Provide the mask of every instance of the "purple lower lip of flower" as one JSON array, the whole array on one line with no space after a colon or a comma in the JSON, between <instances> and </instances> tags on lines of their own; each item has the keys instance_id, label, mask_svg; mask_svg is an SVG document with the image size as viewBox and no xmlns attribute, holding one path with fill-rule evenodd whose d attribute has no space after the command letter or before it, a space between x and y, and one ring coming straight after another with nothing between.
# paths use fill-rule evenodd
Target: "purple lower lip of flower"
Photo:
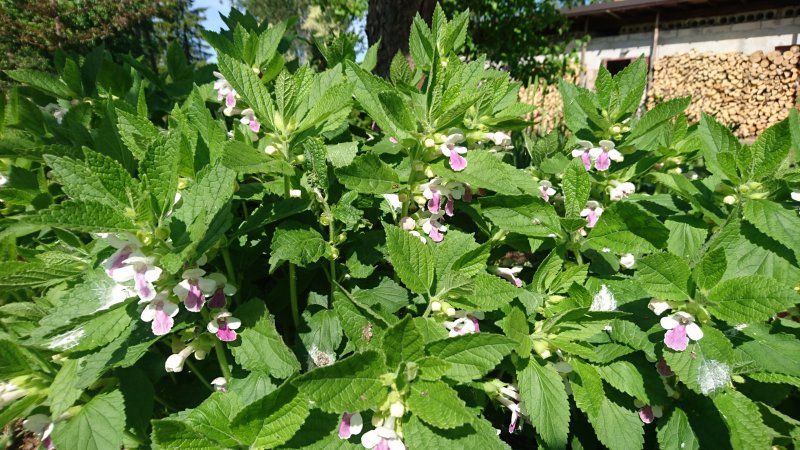
<instances>
[{"instance_id":1,"label":"purple lower lip of flower","mask_svg":"<svg viewBox=\"0 0 800 450\"><path fill-rule=\"evenodd\" d=\"M687 348L689 340L686 333L686 326L681 324L670 330L665 333L664 342L666 346L673 350L678 351L683 351Z\"/></svg>"},{"instance_id":2,"label":"purple lower lip of flower","mask_svg":"<svg viewBox=\"0 0 800 450\"><path fill-rule=\"evenodd\" d=\"M668 377L674 375L674 374L671 369L663 358L656 363L656 367L659 374L663 377Z\"/></svg>"},{"instance_id":3,"label":"purple lower lip of flower","mask_svg":"<svg viewBox=\"0 0 800 450\"><path fill-rule=\"evenodd\" d=\"M452 217L454 214L454 200L452 196L453 195L448 195L448 197L445 208L445 212L448 216Z\"/></svg>"},{"instance_id":4,"label":"purple lower lip of flower","mask_svg":"<svg viewBox=\"0 0 800 450\"><path fill-rule=\"evenodd\" d=\"M539 189L543 199L546 201L549 201L549 195L547 192L546 188L542 187L539 188Z\"/></svg>"},{"instance_id":5,"label":"purple lower lip of flower","mask_svg":"<svg viewBox=\"0 0 800 450\"><path fill-rule=\"evenodd\" d=\"M480 332L480 330L479 323L477 319L473 317L470 317L474 325L475 333Z\"/></svg>"},{"instance_id":6,"label":"purple lower lip of flower","mask_svg":"<svg viewBox=\"0 0 800 450\"><path fill-rule=\"evenodd\" d=\"M454 150L451 150L451 153L449 159L450 164L451 168L455 171L460 171L464 170L467 166L467 160Z\"/></svg>"},{"instance_id":7,"label":"purple lower lip of flower","mask_svg":"<svg viewBox=\"0 0 800 450\"><path fill-rule=\"evenodd\" d=\"M146 279L145 271L137 269L134 274L135 285L137 292L141 298L149 298L153 295L152 289L149 283Z\"/></svg>"},{"instance_id":8,"label":"purple lower lip of flower","mask_svg":"<svg viewBox=\"0 0 800 450\"><path fill-rule=\"evenodd\" d=\"M152 324L152 330L155 335L160 336L168 333L171 329L174 323L174 319L166 313L159 307L156 312Z\"/></svg>"},{"instance_id":9,"label":"purple lower lip of flower","mask_svg":"<svg viewBox=\"0 0 800 450\"><path fill-rule=\"evenodd\" d=\"M236 103L236 99L235 94L234 92L231 92L227 94L226 101L226 106L230 108L231 108L235 107Z\"/></svg>"},{"instance_id":10,"label":"purple lower lip of flower","mask_svg":"<svg viewBox=\"0 0 800 450\"><path fill-rule=\"evenodd\" d=\"M463 200L468 203L472 201L472 191L470 187L469 186L465 186L464 191L464 193L462 197Z\"/></svg>"},{"instance_id":11,"label":"purple lower lip of flower","mask_svg":"<svg viewBox=\"0 0 800 450\"><path fill-rule=\"evenodd\" d=\"M599 218L594 210L590 211L586 217L587 221L587 227L591 228L594 227L599 219Z\"/></svg>"},{"instance_id":12,"label":"purple lower lip of flower","mask_svg":"<svg viewBox=\"0 0 800 450\"><path fill-rule=\"evenodd\" d=\"M603 151L597 158L595 164L595 168L599 171L603 171L607 170L610 166L610 160L608 152Z\"/></svg>"},{"instance_id":13,"label":"purple lower lip of flower","mask_svg":"<svg viewBox=\"0 0 800 450\"><path fill-rule=\"evenodd\" d=\"M208 307L217 309L226 307L226 301L224 292L222 288L218 288L214 293L211 299L208 303Z\"/></svg>"},{"instance_id":14,"label":"purple lower lip of flower","mask_svg":"<svg viewBox=\"0 0 800 450\"><path fill-rule=\"evenodd\" d=\"M350 428L350 420L353 414L344 413L341 419L338 434L341 439L349 439L352 435Z\"/></svg>"},{"instance_id":15,"label":"purple lower lip of flower","mask_svg":"<svg viewBox=\"0 0 800 450\"><path fill-rule=\"evenodd\" d=\"M382 438L378 443L373 449L374 450L390 450L389 444L387 440Z\"/></svg>"},{"instance_id":16,"label":"purple lower lip of flower","mask_svg":"<svg viewBox=\"0 0 800 450\"><path fill-rule=\"evenodd\" d=\"M436 214L440 211L440 193L436 190L432 190L432 198L427 202L428 209L431 213Z\"/></svg>"},{"instance_id":17,"label":"purple lower lip of flower","mask_svg":"<svg viewBox=\"0 0 800 450\"><path fill-rule=\"evenodd\" d=\"M111 262L111 266L108 268L106 272L108 276L113 276L114 271L122 267L125 260L129 258L132 253L132 250L126 246L119 253L115 259Z\"/></svg>"},{"instance_id":18,"label":"purple lower lip of flower","mask_svg":"<svg viewBox=\"0 0 800 450\"><path fill-rule=\"evenodd\" d=\"M217 330L216 335L222 342L231 342L236 340L237 336L236 332L228 327L227 323L222 319L218 319L218 323L219 327L218 332Z\"/></svg>"},{"instance_id":19,"label":"purple lower lip of flower","mask_svg":"<svg viewBox=\"0 0 800 450\"><path fill-rule=\"evenodd\" d=\"M250 129L255 133L258 133L260 129L260 124L257 120L253 119L251 119L249 125Z\"/></svg>"},{"instance_id":20,"label":"purple lower lip of flower","mask_svg":"<svg viewBox=\"0 0 800 450\"><path fill-rule=\"evenodd\" d=\"M437 228L433 227L429 233L429 237L435 242L439 242L443 240L443 236L442 234Z\"/></svg>"},{"instance_id":21,"label":"purple lower lip of flower","mask_svg":"<svg viewBox=\"0 0 800 450\"><path fill-rule=\"evenodd\" d=\"M185 299L184 304L189 311L195 312L199 312L202 308L205 302L204 297L197 283L195 282L189 282L189 290Z\"/></svg>"},{"instance_id":22,"label":"purple lower lip of flower","mask_svg":"<svg viewBox=\"0 0 800 450\"><path fill-rule=\"evenodd\" d=\"M588 151L585 151L580 157L585 168L588 172L591 168L591 160Z\"/></svg>"},{"instance_id":23,"label":"purple lower lip of flower","mask_svg":"<svg viewBox=\"0 0 800 450\"><path fill-rule=\"evenodd\" d=\"M515 411L512 411L512 414L511 421L508 428L508 433L513 434L516 429L519 416L518 415Z\"/></svg>"}]
</instances>

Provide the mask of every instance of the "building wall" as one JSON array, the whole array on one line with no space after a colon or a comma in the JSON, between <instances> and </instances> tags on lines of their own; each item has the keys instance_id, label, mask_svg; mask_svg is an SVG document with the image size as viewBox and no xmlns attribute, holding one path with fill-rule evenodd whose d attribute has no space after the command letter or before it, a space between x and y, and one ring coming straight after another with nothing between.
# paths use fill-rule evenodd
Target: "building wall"
<instances>
[{"instance_id":1,"label":"building wall","mask_svg":"<svg viewBox=\"0 0 800 450\"><path fill-rule=\"evenodd\" d=\"M773 50L777 46L793 45L800 43L800 17L766 20L728 25L666 30L660 30L656 58L682 53L687 53L691 51L720 53L727 52L739 52L747 54L760 50L765 52ZM586 69L585 86L593 86L599 66L607 59L635 58L641 55L649 57L653 39L653 32L644 32L615 36L593 38L587 46L584 63Z\"/></svg>"}]
</instances>

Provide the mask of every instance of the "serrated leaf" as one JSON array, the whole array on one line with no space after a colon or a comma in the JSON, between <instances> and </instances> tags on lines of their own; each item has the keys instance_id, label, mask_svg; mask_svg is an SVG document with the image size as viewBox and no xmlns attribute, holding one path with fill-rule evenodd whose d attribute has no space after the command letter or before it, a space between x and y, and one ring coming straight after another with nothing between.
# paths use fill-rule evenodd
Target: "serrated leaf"
<instances>
[{"instance_id":1,"label":"serrated leaf","mask_svg":"<svg viewBox=\"0 0 800 450\"><path fill-rule=\"evenodd\" d=\"M626 393L638 399L647 405L652 403L645 389L645 382L643 376L636 367L631 362L625 361L616 361L607 365L599 366L595 366L596 371L604 381L618 390Z\"/></svg>"},{"instance_id":2,"label":"serrated leaf","mask_svg":"<svg viewBox=\"0 0 800 450\"><path fill-rule=\"evenodd\" d=\"M409 410L425 422L438 428L450 429L460 426L473 420L474 416L467 412L466 404L458 396L457 392L442 381L415 381L411 386L411 392L407 400Z\"/></svg>"},{"instance_id":3,"label":"serrated leaf","mask_svg":"<svg viewBox=\"0 0 800 450\"><path fill-rule=\"evenodd\" d=\"M270 272L274 271L282 261L288 261L302 267L315 262L321 258L330 254L330 247L327 242L318 231L308 228L301 228L296 224L284 222L275 232L271 241Z\"/></svg>"},{"instance_id":4,"label":"serrated leaf","mask_svg":"<svg viewBox=\"0 0 800 450\"><path fill-rule=\"evenodd\" d=\"M484 216L497 226L505 230L533 237L549 237L554 234L558 235L561 231L561 224L553 206L545 202L540 198L529 196L497 196L481 198L481 205Z\"/></svg>"},{"instance_id":5,"label":"serrated leaf","mask_svg":"<svg viewBox=\"0 0 800 450\"><path fill-rule=\"evenodd\" d=\"M48 95L69 100L78 95L60 79L49 73L27 69L18 69L16 70L6 70L5 73L11 78L19 82L24 83Z\"/></svg>"},{"instance_id":6,"label":"serrated leaf","mask_svg":"<svg viewBox=\"0 0 800 450\"><path fill-rule=\"evenodd\" d=\"M699 450L700 447L696 436L691 427L687 415L679 408L674 408L665 422L659 421L657 436L660 448L664 450Z\"/></svg>"},{"instance_id":7,"label":"serrated leaf","mask_svg":"<svg viewBox=\"0 0 800 450\"><path fill-rule=\"evenodd\" d=\"M760 370L797 377L800 377L800 359L785 357L789 355L800 354L800 341L792 334L778 332L774 333L764 324L754 324L746 327L741 332L750 338L736 348L749 356Z\"/></svg>"},{"instance_id":8,"label":"serrated leaf","mask_svg":"<svg viewBox=\"0 0 800 450\"><path fill-rule=\"evenodd\" d=\"M485 311L492 311L508 305L519 293L519 289L506 280L500 278L486 273L480 273L472 279L472 292L466 293L460 298L454 298L450 300L454 305L474 310Z\"/></svg>"},{"instance_id":9,"label":"serrated leaf","mask_svg":"<svg viewBox=\"0 0 800 450\"><path fill-rule=\"evenodd\" d=\"M566 211L566 216L571 216L575 217L579 216L580 212L584 207L589 197L591 186L591 180L587 172L580 159L576 158L565 169L562 181L562 186Z\"/></svg>"},{"instance_id":10,"label":"serrated leaf","mask_svg":"<svg viewBox=\"0 0 800 450\"><path fill-rule=\"evenodd\" d=\"M225 144L221 159L222 165L239 173L257 173L283 175L294 175L294 170L290 164L284 159L277 159L255 149L251 146L242 142L236 141L228 141Z\"/></svg>"},{"instance_id":11,"label":"serrated leaf","mask_svg":"<svg viewBox=\"0 0 800 450\"><path fill-rule=\"evenodd\" d=\"M117 390L111 392L95 396L92 400L82 407L76 415L64 423L55 428L53 432L53 442L57 447L66 448L93 450L104 450L121 447L125 423L124 403L122 394Z\"/></svg>"},{"instance_id":12,"label":"serrated leaf","mask_svg":"<svg viewBox=\"0 0 800 450\"><path fill-rule=\"evenodd\" d=\"M309 414L309 408L308 399L291 384L287 383L262 399L252 403L240 411L232 421L232 428L236 436L246 442L250 442L251 447L258 448L273 448L287 442L301 427Z\"/></svg>"},{"instance_id":13,"label":"serrated leaf","mask_svg":"<svg viewBox=\"0 0 800 450\"><path fill-rule=\"evenodd\" d=\"M130 205L130 200L139 195L130 176L117 162L106 156L87 151L87 156L91 154L98 156L86 161L77 161L67 157L58 157L50 155L44 155L45 160L52 169L56 179L62 185L62 189L73 199L77 200L100 203L116 209L123 209ZM108 162L108 168L116 167L120 168L119 177L100 177L95 171L103 169L103 162Z\"/></svg>"},{"instance_id":14,"label":"serrated leaf","mask_svg":"<svg viewBox=\"0 0 800 450\"><path fill-rule=\"evenodd\" d=\"M733 389L728 389L713 397L712 400L719 411L730 433L730 441L733 448L738 449L770 448L775 432L764 424L760 413L756 404L749 399L743 394Z\"/></svg>"},{"instance_id":15,"label":"serrated leaf","mask_svg":"<svg viewBox=\"0 0 800 450\"><path fill-rule=\"evenodd\" d=\"M172 129L169 134L160 136L148 147L144 159L140 161L139 170L143 188L155 202L158 208L157 213L163 214L173 205L178 183L178 170L180 157L181 133Z\"/></svg>"},{"instance_id":16,"label":"serrated leaf","mask_svg":"<svg viewBox=\"0 0 800 450\"><path fill-rule=\"evenodd\" d=\"M332 365L316 369L297 378L293 382L301 391L313 400L320 409L329 412L340 413L364 410L375 406L385 395L385 388L379 378L385 371L382 355L374 351L359 353L336 362Z\"/></svg>"},{"instance_id":17,"label":"serrated leaf","mask_svg":"<svg viewBox=\"0 0 800 450\"><path fill-rule=\"evenodd\" d=\"M383 350L386 355L387 361L387 365L391 368L397 367L401 362L408 361L416 361L424 356L424 342L422 334L416 328L415 322L411 320L411 316L405 316L403 320L387 330L383 338Z\"/></svg>"},{"instance_id":18,"label":"serrated leaf","mask_svg":"<svg viewBox=\"0 0 800 450\"><path fill-rule=\"evenodd\" d=\"M617 404L606 398L602 403L598 414L588 416L600 442L611 450L634 450L641 449L644 444L644 435L643 424L636 411L632 411Z\"/></svg>"},{"instance_id":19,"label":"serrated leaf","mask_svg":"<svg viewBox=\"0 0 800 450\"><path fill-rule=\"evenodd\" d=\"M755 226L758 230L789 248L794 252L797 258L800 258L800 239L797 232L800 228L800 219L796 211L786 209L774 202L768 200L754 199L750 199L745 202L743 208L743 215L746 220Z\"/></svg>"},{"instance_id":20,"label":"serrated leaf","mask_svg":"<svg viewBox=\"0 0 800 450\"><path fill-rule=\"evenodd\" d=\"M446 376L458 381L468 381L476 379L486 374L498 364L516 345L514 341L500 335L482 332L449 338L433 342L427 345L427 350L430 355L437 357L451 364L450 368L446 371Z\"/></svg>"},{"instance_id":21,"label":"serrated leaf","mask_svg":"<svg viewBox=\"0 0 800 450\"><path fill-rule=\"evenodd\" d=\"M139 229L130 218L126 217L120 210L100 203L90 202L67 201L40 212L38 216L30 217L31 222L75 231L88 232L135 232Z\"/></svg>"},{"instance_id":22,"label":"serrated leaf","mask_svg":"<svg viewBox=\"0 0 800 450\"><path fill-rule=\"evenodd\" d=\"M544 442L547 448L565 448L567 444L567 437L569 432L570 412L568 399L564 384L561 377L554 367L546 362L541 363L537 358L531 358L525 368L518 372L517 381L520 391L520 397L538 434Z\"/></svg>"},{"instance_id":23,"label":"serrated leaf","mask_svg":"<svg viewBox=\"0 0 800 450\"><path fill-rule=\"evenodd\" d=\"M274 108L269 91L261 82L261 81L251 68L241 62L237 58L224 54L220 54L218 60L218 66L220 71L237 92L254 111L256 116L264 123L270 124Z\"/></svg>"},{"instance_id":24,"label":"serrated leaf","mask_svg":"<svg viewBox=\"0 0 800 450\"><path fill-rule=\"evenodd\" d=\"M618 202L604 211L598 222L588 235L585 245L596 250L608 248L617 253L650 253L664 247L669 236L669 231L659 220L631 202Z\"/></svg>"},{"instance_id":25,"label":"serrated leaf","mask_svg":"<svg viewBox=\"0 0 800 450\"><path fill-rule=\"evenodd\" d=\"M433 171L437 174L451 180L467 183L473 188L484 188L500 194L514 195L537 192L537 188L530 177L522 171L501 161L488 152L472 151L464 155L468 162L466 169L459 171L453 171L445 161L441 160L432 164Z\"/></svg>"},{"instance_id":26,"label":"serrated leaf","mask_svg":"<svg viewBox=\"0 0 800 450\"><path fill-rule=\"evenodd\" d=\"M355 158L358 152L358 142L345 142L339 144L327 145L327 156L328 160L334 168L340 168L345 167L351 164Z\"/></svg>"},{"instance_id":27,"label":"serrated leaf","mask_svg":"<svg viewBox=\"0 0 800 450\"><path fill-rule=\"evenodd\" d=\"M732 324L749 323L764 321L770 318L776 313L784 311L800 302L800 296L790 288L773 279L758 275L736 278L724 281L717 285L708 293L708 298L714 303L708 306L713 315Z\"/></svg>"},{"instance_id":28,"label":"serrated leaf","mask_svg":"<svg viewBox=\"0 0 800 450\"><path fill-rule=\"evenodd\" d=\"M681 301L691 299L689 286L690 270L684 259L670 253L663 252L652 254L640 259L638 263L639 268L636 273L636 278L644 289L651 295L660 299Z\"/></svg>"},{"instance_id":29,"label":"serrated leaf","mask_svg":"<svg viewBox=\"0 0 800 450\"><path fill-rule=\"evenodd\" d=\"M346 188L360 193L371 194L382 194L394 192L400 189L399 177L392 167L380 160L377 155L371 153L356 157L350 165L335 170L337 176L339 180Z\"/></svg>"},{"instance_id":30,"label":"serrated leaf","mask_svg":"<svg viewBox=\"0 0 800 450\"><path fill-rule=\"evenodd\" d=\"M0 377L5 380L9 380L19 375L28 373L31 369L22 350L15 344L8 340L0 340Z\"/></svg>"},{"instance_id":31,"label":"serrated leaf","mask_svg":"<svg viewBox=\"0 0 800 450\"><path fill-rule=\"evenodd\" d=\"M260 319L253 327L248 327L240 333L241 341L240 345L231 349L236 360L245 370L266 372L276 378L282 379L287 378L300 370L300 363L284 342L282 338L275 328L275 325L267 314Z\"/></svg>"},{"instance_id":32,"label":"serrated leaf","mask_svg":"<svg viewBox=\"0 0 800 450\"><path fill-rule=\"evenodd\" d=\"M710 379L707 374L701 374L701 368L709 365L708 361L715 361L716 363L729 365L733 357L733 346L721 331L711 327L703 327L704 335L700 341L692 341L684 351L679 352L668 349L664 350L663 357L670 368L686 386L698 393L706 394L720 388L716 385L718 380Z\"/></svg>"},{"instance_id":33,"label":"serrated leaf","mask_svg":"<svg viewBox=\"0 0 800 450\"><path fill-rule=\"evenodd\" d=\"M674 216L669 219L665 220L664 224L670 231L667 243L667 248L670 253L689 259L695 257L699 252L706 239L708 232L707 226L701 221L695 221L687 217Z\"/></svg>"},{"instance_id":34,"label":"serrated leaf","mask_svg":"<svg viewBox=\"0 0 800 450\"><path fill-rule=\"evenodd\" d=\"M420 294L427 294L433 282L434 274L433 258L429 248L418 239L398 227L391 225L385 225L386 241L390 259L395 271L408 289Z\"/></svg>"}]
</instances>

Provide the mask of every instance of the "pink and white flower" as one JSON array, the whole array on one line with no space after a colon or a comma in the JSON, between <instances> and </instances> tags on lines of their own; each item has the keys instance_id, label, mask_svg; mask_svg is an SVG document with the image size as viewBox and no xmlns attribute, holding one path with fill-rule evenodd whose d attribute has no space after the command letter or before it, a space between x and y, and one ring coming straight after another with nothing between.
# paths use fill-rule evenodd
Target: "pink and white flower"
<instances>
[{"instance_id":1,"label":"pink and white flower","mask_svg":"<svg viewBox=\"0 0 800 450\"><path fill-rule=\"evenodd\" d=\"M213 386L216 391L223 392L227 392L227 380L223 377L217 377L211 381L211 385Z\"/></svg>"},{"instance_id":2,"label":"pink and white flower","mask_svg":"<svg viewBox=\"0 0 800 450\"><path fill-rule=\"evenodd\" d=\"M249 126L249 127L254 133L258 133L261 125L259 121L256 119L254 111L250 107L241 112L242 116L240 119L240 123L244 124Z\"/></svg>"},{"instance_id":3,"label":"pink and white flower","mask_svg":"<svg viewBox=\"0 0 800 450\"><path fill-rule=\"evenodd\" d=\"M202 269L194 268L185 270L182 275L183 280L173 288L173 292L184 304L187 310L193 312L199 312L204 306L206 296L212 295L215 291L216 287L216 282L212 279L203 277L206 272Z\"/></svg>"},{"instance_id":4,"label":"pink and white flower","mask_svg":"<svg viewBox=\"0 0 800 450\"><path fill-rule=\"evenodd\" d=\"M479 320L483 320L484 316L482 312L474 311L475 312L461 311L456 311L452 308L446 312L452 316L455 320L442 322L443 324L449 331L449 337L461 336L480 332Z\"/></svg>"},{"instance_id":5,"label":"pink and white flower","mask_svg":"<svg viewBox=\"0 0 800 450\"><path fill-rule=\"evenodd\" d=\"M421 226L424 233L428 235L434 242L439 242L443 240L444 234L447 230L447 228L441 221L443 217L443 212L440 212L436 214L431 214L428 216L423 218Z\"/></svg>"},{"instance_id":6,"label":"pink and white flower","mask_svg":"<svg viewBox=\"0 0 800 450\"><path fill-rule=\"evenodd\" d=\"M580 212L580 216L586 218L587 222L586 228L593 228L596 224L602 214L604 210L597 201L588 201L586 207Z\"/></svg>"},{"instance_id":7,"label":"pink and white flower","mask_svg":"<svg viewBox=\"0 0 800 450\"><path fill-rule=\"evenodd\" d=\"M174 324L174 317L178 314L179 310L178 305L167 300L167 292L162 292L149 302L142 311L141 315L141 319L146 322L152 322L152 330L155 336L159 336L164 335L170 332Z\"/></svg>"},{"instance_id":8,"label":"pink and white flower","mask_svg":"<svg viewBox=\"0 0 800 450\"><path fill-rule=\"evenodd\" d=\"M361 441L362 445L367 449L380 450L406 450L406 447L398 434L395 430L395 417L389 416L384 423L378 426L374 429L367 432L362 436Z\"/></svg>"},{"instance_id":9,"label":"pink and white flower","mask_svg":"<svg viewBox=\"0 0 800 450\"><path fill-rule=\"evenodd\" d=\"M523 268L519 266L515 267L508 268L502 267L497 267L495 270L495 274L499 276L508 280L518 288L522 287L522 280L521 280L515 276L523 270Z\"/></svg>"},{"instance_id":10,"label":"pink and white flower","mask_svg":"<svg viewBox=\"0 0 800 450\"><path fill-rule=\"evenodd\" d=\"M141 301L150 301L156 297L156 292L153 283L158 280L162 272L162 269L154 265L154 258L145 256L139 252L134 252L122 262L123 265L117 268L112 271L112 280L122 283L134 280L134 288Z\"/></svg>"},{"instance_id":11,"label":"pink and white flower","mask_svg":"<svg viewBox=\"0 0 800 450\"><path fill-rule=\"evenodd\" d=\"M601 140L599 143L600 147L595 147L590 150L590 156L595 162L595 168L599 171L606 171L610 166L610 161L620 162L625 159L617 149L616 151L614 142L609 140Z\"/></svg>"},{"instance_id":12,"label":"pink and white flower","mask_svg":"<svg viewBox=\"0 0 800 450\"><path fill-rule=\"evenodd\" d=\"M237 337L236 329L240 328L242 322L237 318L233 317L231 313L224 309L215 314L213 320L208 323L207 330L211 333L215 334L220 341L227 342L235 341Z\"/></svg>"},{"instance_id":13,"label":"pink and white flower","mask_svg":"<svg viewBox=\"0 0 800 450\"><path fill-rule=\"evenodd\" d=\"M215 287L211 298L208 302L208 307L215 309L224 308L227 302L225 298L235 295L238 289L233 285L228 283L226 276L221 273L213 273L206 277L215 283Z\"/></svg>"},{"instance_id":14,"label":"pink and white flower","mask_svg":"<svg viewBox=\"0 0 800 450\"><path fill-rule=\"evenodd\" d=\"M511 413L510 423L508 429L508 433L514 433L517 429L518 424L520 417L527 415L520 401L518 390L515 386L509 384L500 388L497 399L504 407L508 408Z\"/></svg>"},{"instance_id":15,"label":"pink and white flower","mask_svg":"<svg viewBox=\"0 0 800 450\"><path fill-rule=\"evenodd\" d=\"M338 434L340 438L345 440L350 438L351 436L360 434L363 428L363 420L361 415L358 411L354 413L344 413L340 420Z\"/></svg>"},{"instance_id":16,"label":"pink and white flower","mask_svg":"<svg viewBox=\"0 0 800 450\"><path fill-rule=\"evenodd\" d=\"M445 137L445 142L441 144L440 151L443 155L449 158L450 167L455 171L463 171L467 166L467 160L461 155L467 153L467 148L465 147L455 145L464 142L464 135L459 131L457 131Z\"/></svg>"},{"instance_id":17,"label":"pink and white flower","mask_svg":"<svg viewBox=\"0 0 800 450\"><path fill-rule=\"evenodd\" d=\"M547 202L549 202L551 196L555 195L557 191L551 186L553 186L551 182L547 180L543 180L539 182L539 191L542 198Z\"/></svg>"},{"instance_id":18,"label":"pink and white flower","mask_svg":"<svg viewBox=\"0 0 800 450\"><path fill-rule=\"evenodd\" d=\"M139 251L141 244L137 238L131 234L126 233L119 236L119 237L105 233L100 235L110 244L117 249L113 254L102 263L107 275L113 279L116 271L124 267L124 263L134 252Z\"/></svg>"},{"instance_id":19,"label":"pink and white flower","mask_svg":"<svg viewBox=\"0 0 800 450\"><path fill-rule=\"evenodd\" d=\"M165 371L174 373L182 371L186 360L194 353L196 359L201 360L205 358L206 353L197 350L193 344L189 344L177 353L170 355L165 362Z\"/></svg>"},{"instance_id":20,"label":"pink and white flower","mask_svg":"<svg viewBox=\"0 0 800 450\"><path fill-rule=\"evenodd\" d=\"M619 262L620 266L621 266L626 269L628 269L632 268L635 264L635 257L632 253L628 253L621 256Z\"/></svg>"},{"instance_id":21,"label":"pink and white flower","mask_svg":"<svg viewBox=\"0 0 800 450\"><path fill-rule=\"evenodd\" d=\"M591 142L584 140L578 140L577 142L582 148L572 150L572 156L575 158L580 158L582 162L584 167L587 171L591 170L592 162L592 158L590 152L594 146Z\"/></svg>"},{"instance_id":22,"label":"pink and white flower","mask_svg":"<svg viewBox=\"0 0 800 450\"><path fill-rule=\"evenodd\" d=\"M618 201L622 199L626 198L635 193L636 188L634 184L629 182L625 182L617 184L611 189L610 193L610 197L611 201Z\"/></svg>"},{"instance_id":23,"label":"pink and white flower","mask_svg":"<svg viewBox=\"0 0 800 450\"><path fill-rule=\"evenodd\" d=\"M505 149L513 148L511 145L511 136L503 132L500 131L496 132L490 132L484 133L484 137L488 140L492 141L495 146Z\"/></svg>"},{"instance_id":24,"label":"pink and white flower","mask_svg":"<svg viewBox=\"0 0 800 450\"><path fill-rule=\"evenodd\" d=\"M237 93L221 73L215 71L213 74L217 79L214 83L214 88L217 92L218 95L217 100L225 100L225 108L223 111L224 115L231 116L236 105L236 101L238 97Z\"/></svg>"},{"instance_id":25,"label":"pink and white flower","mask_svg":"<svg viewBox=\"0 0 800 450\"><path fill-rule=\"evenodd\" d=\"M27 395L27 391L25 389L21 388L12 382L0 382L0 409L4 409L7 405Z\"/></svg>"},{"instance_id":26,"label":"pink and white flower","mask_svg":"<svg viewBox=\"0 0 800 450\"><path fill-rule=\"evenodd\" d=\"M663 328L668 330L665 334L664 341L665 345L671 349L677 351L684 351L687 347L690 339L694 341L699 341L704 335L700 327L695 323L695 319L691 314L681 311L672 315L661 318L660 323Z\"/></svg>"}]
</instances>

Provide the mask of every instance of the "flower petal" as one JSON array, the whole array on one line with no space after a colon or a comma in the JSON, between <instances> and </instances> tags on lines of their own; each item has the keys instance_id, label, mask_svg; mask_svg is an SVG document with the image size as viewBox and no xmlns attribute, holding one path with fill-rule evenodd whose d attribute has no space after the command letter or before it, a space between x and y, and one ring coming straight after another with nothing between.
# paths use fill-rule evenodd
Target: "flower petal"
<instances>
[{"instance_id":1,"label":"flower petal","mask_svg":"<svg viewBox=\"0 0 800 450\"><path fill-rule=\"evenodd\" d=\"M686 328L684 325L680 325L668 331L665 334L664 341L665 345L671 349L677 351L683 351L687 348L689 340L686 334Z\"/></svg>"},{"instance_id":2,"label":"flower petal","mask_svg":"<svg viewBox=\"0 0 800 450\"><path fill-rule=\"evenodd\" d=\"M695 341L698 341L703 338L704 334L701 328L695 323L691 323L686 325L686 332L689 338Z\"/></svg>"},{"instance_id":3,"label":"flower petal","mask_svg":"<svg viewBox=\"0 0 800 450\"><path fill-rule=\"evenodd\" d=\"M467 166L467 160L458 153L456 152L451 152L450 156L449 161L451 168L455 171L460 171L464 170Z\"/></svg>"},{"instance_id":4,"label":"flower petal","mask_svg":"<svg viewBox=\"0 0 800 450\"><path fill-rule=\"evenodd\" d=\"M681 324L676 320L676 319L671 316L665 316L660 319L660 325L665 329L669 330L673 329L679 325Z\"/></svg>"}]
</instances>

